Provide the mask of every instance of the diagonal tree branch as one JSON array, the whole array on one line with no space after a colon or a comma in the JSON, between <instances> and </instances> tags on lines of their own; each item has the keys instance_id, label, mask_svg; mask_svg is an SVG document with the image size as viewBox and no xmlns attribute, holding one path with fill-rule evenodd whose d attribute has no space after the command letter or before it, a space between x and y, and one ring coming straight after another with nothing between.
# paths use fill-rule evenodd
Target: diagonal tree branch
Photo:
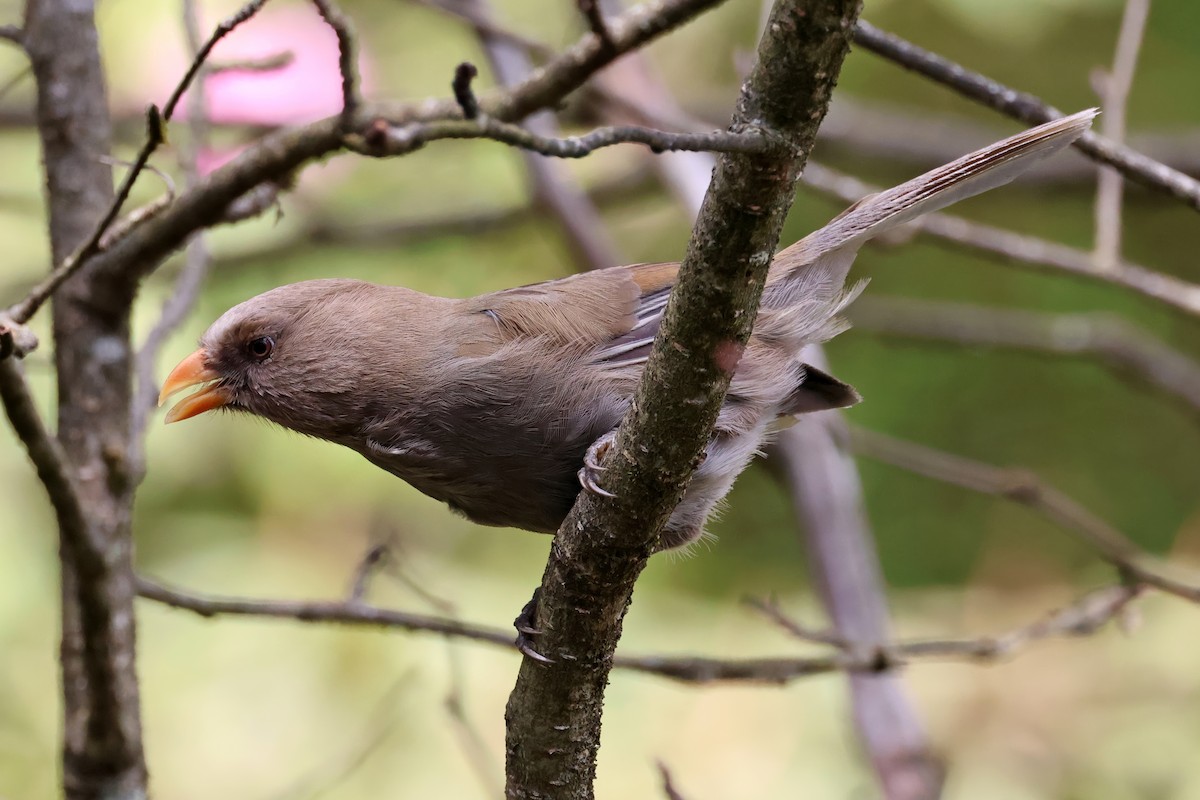
<instances>
[{"instance_id":1,"label":"diagonal tree branch","mask_svg":"<svg viewBox=\"0 0 1200 800\"><path fill-rule=\"evenodd\" d=\"M923 75L989 107L1029 124L1038 124L1062 117L1062 112L1032 94L1018 91L917 46L893 34L881 30L862 20L855 29L855 43L905 68ZM1113 167L1126 177L1149 188L1172 196L1200 211L1200 181L1103 136L1089 131L1075 141L1074 146L1094 160Z\"/></svg>"},{"instance_id":2,"label":"diagonal tree branch","mask_svg":"<svg viewBox=\"0 0 1200 800\"><path fill-rule=\"evenodd\" d=\"M1020 267L1071 275L1124 288L1195 317L1200 317L1200 285L1129 262L1122 262L1107 269L1098 269L1091 253L1061 244L976 222L944 212L936 212L914 221L915 230L959 246L967 250ZM805 183L822 192L851 203L878 191L877 187L814 162L809 164L804 176Z\"/></svg>"},{"instance_id":3,"label":"diagonal tree branch","mask_svg":"<svg viewBox=\"0 0 1200 800\"><path fill-rule=\"evenodd\" d=\"M829 456L840 447L832 437L809 437L804 441L786 436L771 449L769 463L778 463L786 475L818 475L813 481L790 480L787 487L800 519L809 521L803 535L813 557L810 561L825 605L848 635L866 629L886 637L889 625L882 580L862 503L860 483L854 459ZM881 785L889 798L931 798L941 781L941 768L932 754L919 718L898 675L850 675L850 687L860 739ZM645 124L662 125L667 118L688 128L687 117L639 53L608 69L602 90L605 110L623 120L629 117ZM714 162L707 153L663 153L654 162L665 183L694 216L699 210ZM847 595L871 597L873 601L848 607L839 599ZM815 496L806 493L817 488L817 479L822 482ZM811 347L811 353L822 353L821 347ZM857 614L872 615L859 622Z\"/></svg>"},{"instance_id":4,"label":"diagonal tree branch","mask_svg":"<svg viewBox=\"0 0 1200 800\"><path fill-rule=\"evenodd\" d=\"M583 493L554 540L540 590L539 647L554 663L524 659L507 711L507 796L523 798L591 798L605 686L631 593L663 524L680 498L713 426L733 370L719 354L748 338L765 277L801 169L828 104L829 94L846 52L859 3L782 0L776 6L759 49L759 60L743 89L731 131L755 127L786 144L791 151L781 155L725 155L720 158L653 351L629 411L606 460L616 500L605 500ZM620 27L610 23L611 38L620 40Z\"/></svg>"}]
</instances>

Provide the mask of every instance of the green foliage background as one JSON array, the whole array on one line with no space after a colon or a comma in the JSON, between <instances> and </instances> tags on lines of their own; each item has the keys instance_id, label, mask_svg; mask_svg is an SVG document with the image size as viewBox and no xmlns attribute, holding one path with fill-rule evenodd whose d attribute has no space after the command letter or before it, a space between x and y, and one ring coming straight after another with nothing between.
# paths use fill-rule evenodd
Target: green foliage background
<instances>
[{"instance_id":1,"label":"green foliage background","mask_svg":"<svg viewBox=\"0 0 1200 800\"><path fill-rule=\"evenodd\" d=\"M430 637L244 620L207 621L146 603L139 608L148 755L157 797L495 797L503 758L502 707L518 666L514 655ZM144 572L196 590L267 597L338 598L374 532L390 529L400 542L399 559L372 590L379 603L423 610L427 603L405 581L452 602L463 619L506 625L540 577L548 538L475 527L350 453L239 417L213 415L168 429L152 423L148 472L137 506L138 562ZM994 463L1028 465L1155 552L1193 563L1200 546L1200 431L1194 414L1123 383L1093 364L984 350L917 346L850 331L828 347L834 370L867 398L849 417L858 424ZM1134 637L1109 631L1086 641L1047 645L1002 666L921 665L907 677L936 749L948 759L951 798L1183 798L1200 796L1197 609L1151 597ZM545 214L494 230L382 246L314 245L278 250L318 217L350 224L419 219L526 203L520 158L496 144L443 142L405 159L376 162L347 157L308 171L278 220L271 215L212 237L220 261L196 311L163 356L164 370L185 354L206 324L235 302L285 282L335 275L402 284L434 294L464 295L568 274L574 267ZM598 786L601 797L660 797L654 760L665 760L690 798L871 797L875 791L855 746L841 677L816 677L785 688L689 688L617 673L612 686ZM901 635L981 634L1027 621L1110 577L1093 555L1031 512L870 463L861 464L868 504ZM632 651L783 655L802 650L738 604L742 596L775 594L797 614L819 618L788 501L760 466L739 481L710 546L687 558L656 557L640 585L623 646ZM49 506L10 430L0 430L0 798L55 797L58 723L56 546ZM1095 105L1088 72L1109 62L1122 7L1115 0L868 2L867 19L1067 110ZM1052 311L1113 310L1200 359L1200 325L1115 289L1013 270L920 239L904 248L864 251L855 270L873 280L868 292ZM376 98L444 95L457 61L485 63L472 37L445 16L398 0L345 0L374 65ZM1161 0L1153 7L1130 107L1132 131L1194 131L1200 147L1200 3ZM685 107L724 118L737 89L733 53L751 49L759 10L752 0L734 0L649 51ZM28 129L0 129L0 239L6 244L0 299L8 303L48 267L36 140ZM162 51L182 47L175 4L106 0L97 10L116 109L133 112L150 97L146 83ZM1092 242L1091 183L1051 188L1012 187L964 205L964 215L1085 248ZM1017 126L858 50L848 58L836 97L991 124L1001 136ZM1198 283L1196 213L1134 187L1128 191L1126 256ZM677 259L687 239L688 215L656 187L643 187L604 207L604 218L628 262ZM512 0L497 4L511 26L556 44L573 40L580 26L570 3ZM475 776L444 700L457 690L490 766L489 785ZM904 179L913 171L828 147L816 155L878 183ZM586 184L638 166L646 154L621 148L570 166ZM792 241L836 213L838 207L802 192L783 238ZM179 261L150 280L138 311L139 332L149 330ZM53 394L48 347L28 362L48 415ZM27 109L33 97L27 80L6 94L5 105ZM0 51L0 76L24 68L17 54ZM118 149L132 153L138 128L131 126ZM231 7L205 3L210 22Z\"/></svg>"}]
</instances>

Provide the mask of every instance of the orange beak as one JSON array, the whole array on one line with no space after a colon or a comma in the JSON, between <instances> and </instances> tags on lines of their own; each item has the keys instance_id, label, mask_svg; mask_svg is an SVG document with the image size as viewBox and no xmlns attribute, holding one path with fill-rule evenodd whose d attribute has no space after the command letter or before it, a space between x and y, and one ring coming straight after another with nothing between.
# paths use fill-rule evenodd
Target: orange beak
<instances>
[{"instance_id":1,"label":"orange beak","mask_svg":"<svg viewBox=\"0 0 1200 800\"><path fill-rule=\"evenodd\" d=\"M158 405L162 406L169 397L197 385L209 384L174 405L166 415L165 422L170 423L184 420L226 405L232 400L230 393L225 387L212 383L221 377L217 372L206 365L206 352L202 349L193 353L177 365L167 378L159 394Z\"/></svg>"}]
</instances>

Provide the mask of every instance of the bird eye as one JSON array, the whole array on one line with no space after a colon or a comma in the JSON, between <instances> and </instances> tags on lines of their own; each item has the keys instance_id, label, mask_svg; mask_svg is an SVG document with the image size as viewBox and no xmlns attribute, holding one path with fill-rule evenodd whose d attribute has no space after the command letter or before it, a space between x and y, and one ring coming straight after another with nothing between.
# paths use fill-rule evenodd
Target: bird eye
<instances>
[{"instance_id":1,"label":"bird eye","mask_svg":"<svg viewBox=\"0 0 1200 800\"><path fill-rule=\"evenodd\" d=\"M250 355L257 360L261 361L266 359L272 354L274 347L274 340L270 337L258 337L248 342L247 346L247 350Z\"/></svg>"}]
</instances>

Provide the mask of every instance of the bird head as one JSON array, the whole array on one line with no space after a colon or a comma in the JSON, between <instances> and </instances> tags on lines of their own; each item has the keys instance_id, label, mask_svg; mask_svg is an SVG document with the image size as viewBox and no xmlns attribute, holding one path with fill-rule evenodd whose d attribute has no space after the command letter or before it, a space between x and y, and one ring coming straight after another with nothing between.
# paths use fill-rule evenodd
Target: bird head
<instances>
[{"instance_id":1,"label":"bird head","mask_svg":"<svg viewBox=\"0 0 1200 800\"><path fill-rule=\"evenodd\" d=\"M320 426L320 435L329 437L360 381L355 365L363 359L351 357L367 346L360 318L370 293L380 287L351 280L316 280L283 286L239 304L218 318L203 336L198 349L174 367L162 387L158 404L187 389L200 388L175 404L166 415L166 423L178 422L219 408L246 411L308 434L314 426Z\"/></svg>"}]
</instances>

